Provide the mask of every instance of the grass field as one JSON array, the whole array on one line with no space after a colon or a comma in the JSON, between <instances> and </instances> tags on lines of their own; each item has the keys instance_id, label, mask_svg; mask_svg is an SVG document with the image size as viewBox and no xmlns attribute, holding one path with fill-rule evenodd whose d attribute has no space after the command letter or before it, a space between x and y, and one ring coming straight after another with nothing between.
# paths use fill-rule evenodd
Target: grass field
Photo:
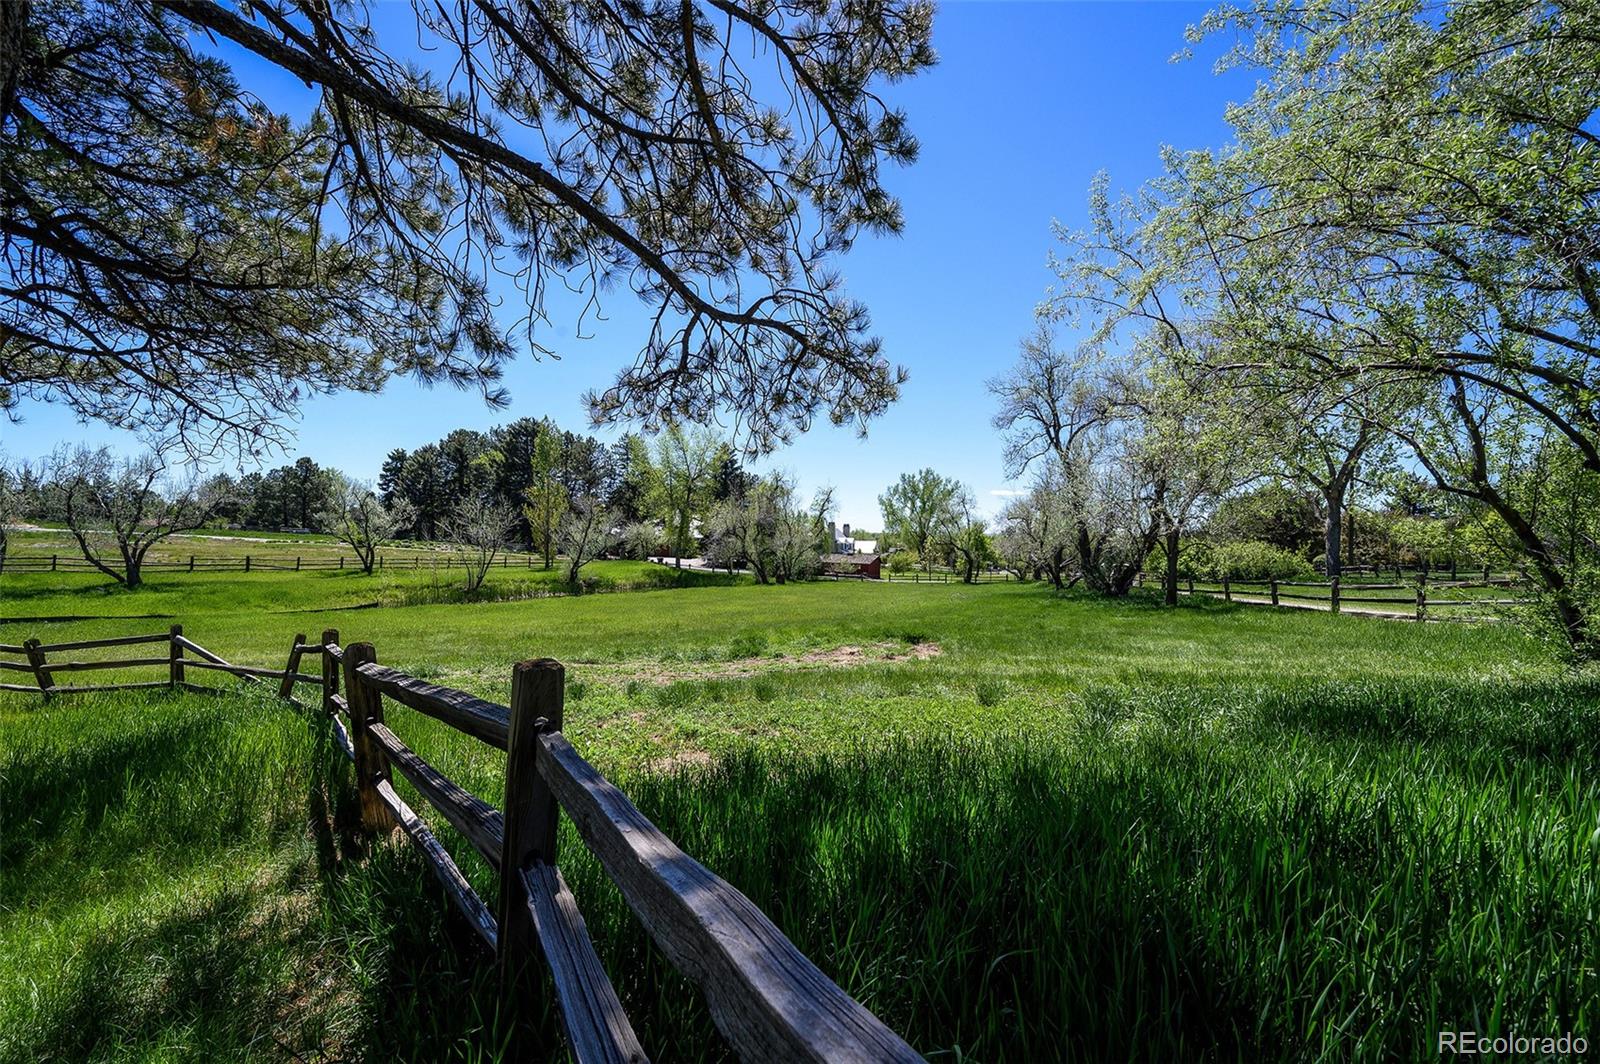
<instances>
[{"instance_id":1,"label":"grass field","mask_svg":"<svg viewBox=\"0 0 1600 1064\"><path fill-rule=\"evenodd\" d=\"M342 556L351 568L358 564L354 550L331 535L319 533L289 533L273 531L205 528L164 538L152 546L146 560L152 567L187 564L191 558L198 562L233 562L241 565L248 556L257 564L293 568L298 558L309 566L334 563ZM54 557L74 568L88 568L76 541L65 527L38 526L11 532L8 555L35 563ZM407 565L443 563L458 550L452 544L432 541L401 541L383 545L377 553L389 562ZM542 567L542 556L511 550L497 563L519 568ZM117 557L113 546L107 556Z\"/></svg>"},{"instance_id":2,"label":"grass field","mask_svg":"<svg viewBox=\"0 0 1600 1064\"><path fill-rule=\"evenodd\" d=\"M279 574L165 576L133 594L58 574L0 577L4 616L93 615L112 619L0 626L0 643L164 629L134 614L174 613L194 639L241 663L281 666L292 634L332 628L376 645L380 661L503 701L513 660L550 655L568 664L567 735L688 851L746 892L828 973L934 1060L1422 1057L1439 1029L1600 1034L1600 791L1600 679L1563 670L1507 626L1430 626L1191 601L1170 612L1142 597L1114 604L1019 584L699 586L580 597L326 609L385 601L378 576ZM415 857L402 846L363 852L349 832L349 782L322 729L257 691L228 696L10 698L0 703L0 1057L7 1059L493 1059L501 1037L488 966ZM569 835L562 864L634 1023L657 1060L718 1059L716 1037L693 992L652 949L598 869ZM397 706L390 723L421 754L492 802L502 797L501 756ZM492 893L493 874L440 822L441 836L481 891Z\"/></svg>"}]
</instances>

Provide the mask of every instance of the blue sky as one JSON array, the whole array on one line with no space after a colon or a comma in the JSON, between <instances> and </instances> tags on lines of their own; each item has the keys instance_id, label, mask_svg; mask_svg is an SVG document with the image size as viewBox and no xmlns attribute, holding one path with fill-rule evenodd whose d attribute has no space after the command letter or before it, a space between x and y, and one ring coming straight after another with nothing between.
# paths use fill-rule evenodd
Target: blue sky
<instances>
[{"instance_id":1,"label":"blue sky","mask_svg":"<svg viewBox=\"0 0 1600 1064\"><path fill-rule=\"evenodd\" d=\"M929 465L972 486L981 507L993 513L1017 484L1006 480L984 380L1009 365L1051 276L1045 265L1053 217L1080 226L1092 176L1104 168L1118 187L1132 187L1158 171L1161 145L1193 148L1226 143L1225 105L1249 94L1250 80L1212 74L1209 48L1195 59L1173 64L1186 25L1198 20L1209 5L1172 2L961 2L942 5L934 27L939 66L890 90L922 143L921 159L911 168L888 171L885 182L902 201L907 225L900 238L863 238L840 263L852 295L867 302L887 355L911 371L901 399L863 438L823 424L758 466L792 470L806 492L825 482L836 487L840 520L876 529L878 494L902 472ZM610 296L605 320L588 322L580 338L573 315L556 312L539 339L562 356L558 362L521 358L506 371L513 402L509 411L488 411L473 394L394 381L382 395L319 398L306 405L288 461L302 454L370 479L391 447L418 447L457 427L485 427L521 416L552 416L566 428L584 429L583 391L605 386L637 351L644 323L641 305L624 291ZM37 457L64 439L137 447L130 438L97 425L79 425L61 409L25 406L23 423L0 425L0 443L11 457ZM279 110L303 112L306 90L278 72L251 69L241 78ZM518 292L502 283L508 322L519 316ZM621 428L596 432L612 439Z\"/></svg>"}]
</instances>

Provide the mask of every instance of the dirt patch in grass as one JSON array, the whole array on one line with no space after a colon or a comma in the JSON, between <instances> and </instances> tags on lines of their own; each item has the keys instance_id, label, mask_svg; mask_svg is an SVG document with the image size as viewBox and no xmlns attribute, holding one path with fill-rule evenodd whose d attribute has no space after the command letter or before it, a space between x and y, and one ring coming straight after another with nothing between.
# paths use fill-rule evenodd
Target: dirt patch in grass
<instances>
[{"instance_id":1,"label":"dirt patch in grass","mask_svg":"<svg viewBox=\"0 0 1600 1064\"><path fill-rule=\"evenodd\" d=\"M657 774L670 775L679 772L696 772L706 769L714 763L712 755L704 750L688 749L671 755L650 761L646 766L646 771Z\"/></svg>"},{"instance_id":2,"label":"dirt patch in grass","mask_svg":"<svg viewBox=\"0 0 1600 1064\"><path fill-rule=\"evenodd\" d=\"M610 662L575 659L566 664L581 670L583 682L620 685L664 686L682 681L742 679L788 671L803 671L925 661L942 655L942 647L935 641L886 641L813 649L797 653L744 656L704 661L625 660ZM418 664L402 670L437 684L481 692L494 699L503 698L504 670L500 665L469 668L441 668Z\"/></svg>"},{"instance_id":3,"label":"dirt patch in grass","mask_svg":"<svg viewBox=\"0 0 1600 1064\"><path fill-rule=\"evenodd\" d=\"M624 662L598 667L612 678L637 680L658 685L690 680L747 678L779 671L854 667L867 665L927 660L939 656L943 650L937 642L925 641L910 645L897 642L884 642L861 645L851 644L830 648L809 650L799 654L743 657L702 663L688 662Z\"/></svg>"}]
</instances>

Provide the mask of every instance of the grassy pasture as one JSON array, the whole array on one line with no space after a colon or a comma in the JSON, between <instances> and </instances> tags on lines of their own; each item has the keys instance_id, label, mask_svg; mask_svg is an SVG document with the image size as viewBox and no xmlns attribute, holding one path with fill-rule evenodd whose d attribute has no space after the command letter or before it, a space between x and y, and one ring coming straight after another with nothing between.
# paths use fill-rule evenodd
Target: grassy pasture
<instances>
[{"instance_id":1,"label":"grassy pasture","mask_svg":"<svg viewBox=\"0 0 1600 1064\"><path fill-rule=\"evenodd\" d=\"M503 701L512 660L549 654L569 664L568 735L688 851L745 891L829 973L935 1060L1431 1056L1437 1028L1597 1033L1600 941L1600 681L1560 670L1504 626L1428 626L1192 601L1168 612L1144 597L1113 604L1022 585L698 586L625 594L294 613L368 601L378 579L336 574L175 575L137 593L93 591L60 575L0 577L5 615L80 614L176 612L193 638L241 663L281 666L291 634L331 627L376 644L381 661ZM500 1034L487 967L414 856L400 846L364 851L348 833L348 785L322 731L257 691L225 696L9 698L0 703L4 835L0 907L0 1058L9 1059L492 1059ZM616 894L569 834L562 864L637 1028L658 1060L717 1059L716 1039L693 993L650 947ZM501 757L427 718L394 706L391 726L428 759L492 802L502 797ZM50 640L154 630L166 622L107 619L46 625ZM480 890L492 896L493 875L437 817L436 827ZM39 625L9 625L0 643L42 632Z\"/></svg>"},{"instance_id":2,"label":"grassy pasture","mask_svg":"<svg viewBox=\"0 0 1600 1064\"><path fill-rule=\"evenodd\" d=\"M242 563L248 555L254 563L292 567L297 557L309 564L332 562L343 556L350 567L358 564L353 550L331 535L319 533L289 533L273 531L208 528L173 535L154 544L146 561L159 564L184 564L192 557L199 561L228 561ZM10 554L35 559L55 555L62 560L82 562L81 550L66 527L40 526L11 533ZM378 553L386 558L409 565L414 557L424 564L456 553L452 544L427 541L401 541L383 546ZM507 557L512 567L542 566L542 556L513 550Z\"/></svg>"}]
</instances>

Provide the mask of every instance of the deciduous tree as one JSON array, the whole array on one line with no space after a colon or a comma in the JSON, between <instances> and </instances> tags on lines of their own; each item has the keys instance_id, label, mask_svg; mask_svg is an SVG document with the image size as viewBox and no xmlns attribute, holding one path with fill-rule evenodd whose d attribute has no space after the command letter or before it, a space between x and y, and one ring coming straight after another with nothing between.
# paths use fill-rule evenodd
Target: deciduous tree
<instances>
[{"instance_id":1,"label":"deciduous tree","mask_svg":"<svg viewBox=\"0 0 1600 1064\"><path fill-rule=\"evenodd\" d=\"M913 473L902 474L896 483L879 496L879 504L884 520L884 531L897 545L916 552L927 569L931 569L935 544L959 521L958 504L964 489L959 482L942 476L929 467Z\"/></svg>"},{"instance_id":2,"label":"deciduous tree","mask_svg":"<svg viewBox=\"0 0 1600 1064\"><path fill-rule=\"evenodd\" d=\"M594 495L580 496L562 516L559 535L562 552L567 556L566 571L567 583L574 588L578 587L580 572L584 566L608 552L617 542L614 517Z\"/></svg>"},{"instance_id":3,"label":"deciduous tree","mask_svg":"<svg viewBox=\"0 0 1600 1064\"><path fill-rule=\"evenodd\" d=\"M469 595L480 588L495 560L507 546L508 539L516 524L516 513L509 506L494 500L481 497L466 500L459 504L444 526L449 540L461 551L466 568L465 590Z\"/></svg>"},{"instance_id":4,"label":"deciduous tree","mask_svg":"<svg viewBox=\"0 0 1600 1064\"><path fill-rule=\"evenodd\" d=\"M547 418L533 443L529 467L528 485L523 494L523 513L528 523L534 544L542 551L544 569L553 567L554 554L563 520L568 510L569 496L566 488L559 479L563 458L561 434Z\"/></svg>"},{"instance_id":5,"label":"deciduous tree","mask_svg":"<svg viewBox=\"0 0 1600 1064\"><path fill-rule=\"evenodd\" d=\"M363 572L370 575L374 572L378 548L393 539L398 531L409 526L414 519L414 512L408 502L399 498L387 507L368 483L355 480L335 471L332 494L327 507L320 516L320 524L354 551Z\"/></svg>"},{"instance_id":6,"label":"deciduous tree","mask_svg":"<svg viewBox=\"0 0 1600 1064\"><path fill-rule=\"evenodd\" d=\"M716 471L729 448L712 430L672 424L657 437L654 458L648 468L649 490L654 510L665 523L677 563L692 549L695 524L708 512Z\"/></svg>"},{"instance_id":7,"label":"deciduous tree","mask_svg":"<svg viewBox=\"0 0 1600 1064\"><path fill-rule=\"evenodd\" d=\"M142 567L151 548L173 534L200 527L209 519L217 500L204 496L198 477L172 478L160 456L148 453L120 460L107 448L91 449L83 447L58 449L48 464L53 507L61 514L86 561L128 589L143 584Z\"/></svg>"}]
</instances>

